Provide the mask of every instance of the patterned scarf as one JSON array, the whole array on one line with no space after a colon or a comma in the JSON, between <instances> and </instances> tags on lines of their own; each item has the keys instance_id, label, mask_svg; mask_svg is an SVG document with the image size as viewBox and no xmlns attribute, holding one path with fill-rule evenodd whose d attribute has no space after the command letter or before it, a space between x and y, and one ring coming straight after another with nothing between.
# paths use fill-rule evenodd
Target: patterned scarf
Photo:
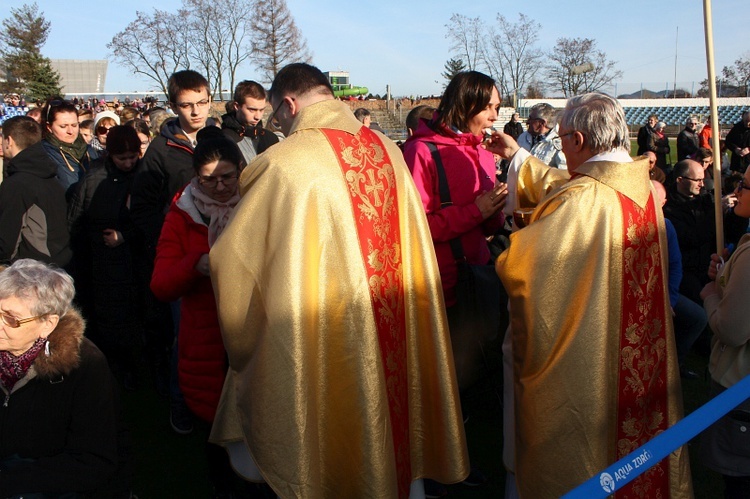
<instances>
[{"instance_id":1,"label":"patterned scarf","mask_svg":"<svg viewBox=\"0 0 750 499\"><path fill-rule=\"evenodd\" d=\"M42 350L47 339L39 337L27 351L17 357L6 351L0 351L0 382L10 393L18 381L25 376L34 361Z\"/></svg>"},{"instance_id":2,"label":"patterned scarf","mask_svg":"<svg viewBox=\"0 0 750 499\"><path fill-rule=\"evenodd\" d=\"M214 243L227 224L230 216L240 198L238 191L225 203L220 202L213 199L201 191L197 177L192 179L191 184L193 201L196 207L201 214L210 220L208 227L208 237L209 247L212 247Z\"/></svg>"}]
</instances>

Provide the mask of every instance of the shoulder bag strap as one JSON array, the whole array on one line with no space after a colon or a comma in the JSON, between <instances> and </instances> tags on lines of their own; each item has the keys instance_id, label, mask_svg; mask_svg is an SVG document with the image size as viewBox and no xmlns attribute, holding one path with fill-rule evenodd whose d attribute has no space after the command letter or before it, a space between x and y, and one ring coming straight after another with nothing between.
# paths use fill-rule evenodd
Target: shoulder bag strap
<instances>
[{"instance_id":1,"label":"shoulder bag strap","mask_svg":"<svg viewBox=\"0 0 750 499\"><path fill-rule=\"evenodd\" d=\"M433 159L435 163L438 176L440 197L441 201L441 208L453 205L443 164L436 144L431 142L425 142L430 151ZM465 261L465 257L461 245L460 238L455 238L449 241L450 243L453 255L456 261Z\"/></svg>"}]
</instances>

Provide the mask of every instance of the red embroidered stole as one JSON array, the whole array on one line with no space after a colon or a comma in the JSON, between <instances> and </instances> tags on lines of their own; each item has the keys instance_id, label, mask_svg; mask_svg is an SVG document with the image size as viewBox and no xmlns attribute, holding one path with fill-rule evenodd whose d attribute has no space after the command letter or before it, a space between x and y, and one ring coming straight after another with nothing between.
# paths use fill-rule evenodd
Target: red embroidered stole
<instances>
[{"instance_id":1,"label":"red embroidered stole","mask_svg":"<svg viewBox=\"0 0 750 499\"><path fill-rule=\"evenodd\" d=\"M408 498L411 479L407 381L406 322L405 318L399 219L396 180L392 164L383 144L377 136L365 126L355 135L332 129L322 130L336 153L351 196L351 205L357 228L362 256L366 269L374 315L376 323L388 398L390 418L398 480L399 497Z\"/></svg>"},{"instance_id":2,"label":"red embroidered stole","mask_svg":"<svg viewBox=\"0 0 750 499\"><path fill-rule=\"evenodd\" d=\"M632 200L618 193L623 219L623 300L620 336L617 425L617 459L620 459L668 428L667 357L665 291L661 254L667 248L660 248L657 220L653 195L649 199L645 209L639 208ZM615 493L616 498L644 497L665 499L669 497L668 457Z\"/></svg>"}]
</instances>

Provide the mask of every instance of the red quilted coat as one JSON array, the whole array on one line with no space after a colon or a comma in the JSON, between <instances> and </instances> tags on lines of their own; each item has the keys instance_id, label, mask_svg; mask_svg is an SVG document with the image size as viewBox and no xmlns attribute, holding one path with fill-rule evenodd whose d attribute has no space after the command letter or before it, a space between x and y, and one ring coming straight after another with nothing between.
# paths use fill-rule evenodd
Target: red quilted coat
<instances>
[{"instance_id":1,"label":"red quilted coat","mask_svg":"<svg viewBox=\"0 0 750 499\"><path fill-rule=\"evenodd\" d=\"M210 278L199 273L194 267L202 255L209 252L208 229L193 201L189 184L173 201L165 219L157 247L151 289L159 300L170 302L181 298L181 314L178 341L178 379L188 407L200 418L209 422L213 421L222 389L227 368L226 354L220 331L214 293Z\"/></svg>"}]
</instances>

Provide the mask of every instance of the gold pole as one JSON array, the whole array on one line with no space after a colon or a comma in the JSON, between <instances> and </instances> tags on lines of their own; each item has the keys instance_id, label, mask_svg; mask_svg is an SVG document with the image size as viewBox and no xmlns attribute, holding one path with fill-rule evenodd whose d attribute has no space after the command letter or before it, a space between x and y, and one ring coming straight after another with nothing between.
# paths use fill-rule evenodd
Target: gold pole
<instances>
[{"instance_id":1,"label":"gold pole","mask_svg":"<svg viewBox=\"0 0 750 499\"><path fill-rule=\"evenodd\" d=\"M720 136L720 130L718 122L718 113L714 61L714 53L712 27L711 0L703 0L704 14L704 19L707 65L710 97L710 111L712 132L713 164L714 186L714 194L717 254L722 256L724 247L723 221L721 181Z\"/></svg>"}]
</instances>

